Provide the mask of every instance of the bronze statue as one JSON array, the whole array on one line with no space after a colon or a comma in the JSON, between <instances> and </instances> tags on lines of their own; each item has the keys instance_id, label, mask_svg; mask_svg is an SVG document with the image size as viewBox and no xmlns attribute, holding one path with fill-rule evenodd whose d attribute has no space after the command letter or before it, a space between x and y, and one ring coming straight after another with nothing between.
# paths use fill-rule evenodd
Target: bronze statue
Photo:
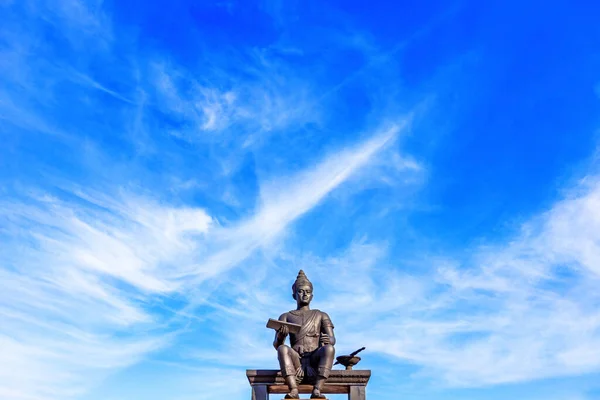
<instances>
[{"instance_id":1,"label":"bronze statue","mask_svg":"<svg viewBox=\"0 0 600 400\"><path fill-rule=\"evenodd\" d=\"M313 285L307 278L304 272L300 270L296 280L292 286L293 296L297 304L297 308L281 315L278 320L301 326L291 331L290 327L294 328L294 325L281 324L276 333L273 345L277 350L281 372L290 391L284 398L291 399L299 399L298 385L305 377L314 382L311 398L324 399L321 390L323 384L329 376L333 364L335 353L334 345L336 340L333 331L334 327L328 315L320 310L310 310L309 305L313 298ZM289 333L291 348L284 344Z\"/></svg>"}]
</instances>

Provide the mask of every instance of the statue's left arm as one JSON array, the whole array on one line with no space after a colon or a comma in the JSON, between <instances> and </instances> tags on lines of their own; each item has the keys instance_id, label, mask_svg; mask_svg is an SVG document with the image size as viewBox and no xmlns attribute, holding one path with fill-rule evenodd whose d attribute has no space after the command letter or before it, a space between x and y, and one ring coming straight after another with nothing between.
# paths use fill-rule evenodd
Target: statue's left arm
<instances>
[{"instance_id":1,"label":"statue's left arm","mask_svg":"<svg viewBox=\"0 0 600 400\"><path fill-rule=\"evenodd\" d=\"M334 327L328 314L324 312L322 312L321 323L321 334L323 335L327 335L328 339L328 343L323 343L326 344L330 344L335 347L336 339L334 333Z\"/></svg>"}]
</instances>

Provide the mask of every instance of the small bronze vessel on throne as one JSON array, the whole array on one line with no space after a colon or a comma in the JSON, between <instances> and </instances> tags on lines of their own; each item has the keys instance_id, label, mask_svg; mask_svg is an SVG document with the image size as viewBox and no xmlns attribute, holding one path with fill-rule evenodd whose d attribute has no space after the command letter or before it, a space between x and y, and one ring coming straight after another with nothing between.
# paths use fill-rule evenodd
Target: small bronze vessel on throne
<instances>
[{"instance_id":1,"label":"small bronze vessel on throne","mask_svg":"<svg viewBox=\"0 0 600 400\"><path fill-rule=\"evenodd\" d=\"M334 365L340 364L344 366L346 370L352 370L352 367L357 364L361 359L360 357L356 356L357 354L365 349L365 347L363 347L353 352L349 355L345 355L339 356L335 359L337 360L335 364Z\"/></svg>"}]
</instances>

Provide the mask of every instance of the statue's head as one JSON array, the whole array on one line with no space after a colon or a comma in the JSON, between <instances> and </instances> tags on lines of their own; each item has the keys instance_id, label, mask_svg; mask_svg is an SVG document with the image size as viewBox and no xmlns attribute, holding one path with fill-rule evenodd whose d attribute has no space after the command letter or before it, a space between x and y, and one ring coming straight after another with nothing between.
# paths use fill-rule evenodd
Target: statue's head
<instances>
[{"instance_id":1,"label":"statue's head","mask_svg":"<svg viewBox=\"0 0 600 400\"><path fill-rule=\"evenodd\" d=\"M293 285L292 284L293 297L296 301L298 305L308 305L312 301L313 297L313 286L306 276L303 270L300 270L296 279Z\"/></svg>"}]
</instances>

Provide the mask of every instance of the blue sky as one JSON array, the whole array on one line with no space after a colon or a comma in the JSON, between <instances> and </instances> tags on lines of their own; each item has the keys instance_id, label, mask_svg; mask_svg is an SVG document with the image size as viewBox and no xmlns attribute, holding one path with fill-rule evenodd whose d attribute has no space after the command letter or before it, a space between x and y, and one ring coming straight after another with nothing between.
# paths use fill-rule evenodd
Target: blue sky
<instances>
[{"instance_id":1,"label":"blue sky","mask_svg":"<svg viewBox=\"0 0 600 400\"><path fill-rule=\"evenodd\" d=\"M316 286L313 306L329 313L336 327L338 355L366 346L361 367L374 370L367 392L371 399L445 399L600 400L600 178L598 144L600 121L600 6L590 2L503 2L191 1L2 0L0 16L0 399L171 400L250 397L244 369L278 367L265 321L294 307L290 286L301 267Z\"/></svg>"}]
</instances>

